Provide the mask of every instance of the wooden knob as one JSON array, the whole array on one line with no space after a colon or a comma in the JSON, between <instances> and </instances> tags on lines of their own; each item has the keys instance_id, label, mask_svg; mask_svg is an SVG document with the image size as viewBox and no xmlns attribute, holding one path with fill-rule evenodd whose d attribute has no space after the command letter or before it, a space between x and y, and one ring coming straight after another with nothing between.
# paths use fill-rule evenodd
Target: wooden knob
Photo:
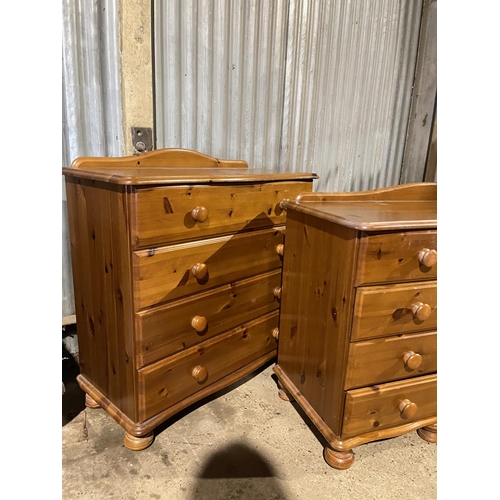
<instances>
[{"instance_id":1,"label":"wooden knob","mask_svg":"<svg viewBox=\"0 0 500 500\"><path fill-rule=\"evenodd\" d=\"M192 274L199 280L203 279L207 276L208 272L207 264L203 263L198 263L194 265L193 265L191 269Z\"/></svg>"},{"instance_id":2,"label":"wooden knob","mask_svg":"<svg viewBox=\"0 0 500 500\"><path fill-rule=\"evenodd\" d=\"M437 262L437 251L433 249L424 248L419 252L418 259L420 264L426 267L430 267L434 266Z\"/></svg>"},{"instance_id":3,"label":"wooden knob","mask_svg":"<svg viewBox=\"0 0 500 500\"><path fill-rule=\"evenodd\" d=\"M278 244L276 247L276 253L281 256L285 255L284 254L284 244Z\"/></svg>"},{"instance_id":4,"label":"wooden knob","mask_svg":"<svg viewBox=\"0 0 500 500\"><path fill-rule=\"evenodd\" d=\"M279 328L277 327L275 328L274 328L272 332L272 336L277 340L278 340L279 334Z\"/></svg>"},{"instance_id":5,"label":"wooden knob","mask_svg":"<svg viewBox=\"0 0 500 500\"><path fill-rule=\"evenodd\" d=\"M279 285L277 288L276 286L273 292L273 293L276 298L281 299L282 293L282 289Z\"/></svg>"},{"instance_id":6,"label":"wooden knob","mask_svg":"<svg viewBox=\"0 0 500 500\"><path fill-rule=\"evenodd\" d=\"M432 313L432 309L430 305L421 302L417 302L413 304L412 305L412 311L414 318L418 319L419 321L423 321L427 319L431 314Z\"/></svg>"},{"instance_id":7,"label":"wooden knob","mask_svg":"<svg viewBox=\"0 0 500 500\"><path fill-rule=\"evenodd\" d=\"M207 220L208 216L208 210L206 207L202 206L196 206L191 212L191 214L194 220L198 222L204 222Z\"/></svg>"},{"instance_id":8,"label":"wooden knob","mask_svg":"<svg viewBox=\"0 0 500 500\"><path fill-rule=\"evenodd\" d=\"M206 368L200 365L197 365L194 369L193 367L192 373L191 373L193 377L198 383L202 383L206 380L208 376L208 372Z\"/></svg>"},{"instance_id":9,"label":"wooden knob","mask_svg":"<svg viewBox=\"0 0 500 500\"><path fill-rule=\"evenodd\" d=\"M416 414L417 410L417 405L408 399L405 399L400 402L399 407L400 414L401 418L406 419L413 417Z\"/></svg>"},{"instance_id":10,"label":"wooden knob","mask_svg":"<svg viewBox=\"0 0 500 500\"><path fill-rule=\"evenodd\" d=\"M422 361L422 357L420 354L416 353L413 351L409 351L404 354L404 355L403 359L404 363L409 369L413 370L417 368L421 365Z\"/></svg>"},{"instance_id":11,"label":"wooden knob","mask_svg":"<svg viewBox=\"0 0 500 500\"><path fill-rule=\"evenodd\" d=\"M206 317L196 315L198 316L193 317L192 322L191 320L191 325L194 329L196 331L199 333L203 332L206 329L207 325L207 321Z\"/></svg>"}]
</instances>

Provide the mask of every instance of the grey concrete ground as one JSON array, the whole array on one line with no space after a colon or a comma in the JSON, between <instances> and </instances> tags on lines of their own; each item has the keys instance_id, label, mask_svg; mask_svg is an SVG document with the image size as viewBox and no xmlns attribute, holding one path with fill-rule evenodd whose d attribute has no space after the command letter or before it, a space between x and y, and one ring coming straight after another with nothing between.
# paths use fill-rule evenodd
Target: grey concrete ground
<instances>
[{"instance_id":1,"label":"grey concrete ground","mask_svg":"<svg viewBox=\"0 0 500 500\"><path fill-rule=\"evenodd\" d=\"M310 424L297 403L287 403L278 398L275 377L270 364L237 384L184 411L157 429L155 440L148 449L138 452L129 451L123 444L123 430L101 409L84 409L81 393L69 384L64 397L73 399L73 410L63 416L62 441L62 499L97 500L110 498L124 500L258 500L298 499L315 500L331 499L368 500L374 499L393 500L434 500L437 496L437 445L425 442L414 432L400 437L363 445L355 449L356 458L353 466L345 471L338 471L328 466L322 456L324 440Z\"/></svg>"}]
</instances>

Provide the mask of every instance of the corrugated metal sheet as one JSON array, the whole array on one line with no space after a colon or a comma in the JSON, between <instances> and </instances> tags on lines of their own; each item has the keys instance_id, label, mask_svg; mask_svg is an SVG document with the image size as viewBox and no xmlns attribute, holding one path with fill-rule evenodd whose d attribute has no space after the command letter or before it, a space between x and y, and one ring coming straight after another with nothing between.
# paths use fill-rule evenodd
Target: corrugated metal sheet
<instances>
[{"instance_id":1,"label":"corrugated metal sheet","mask_svg":"<svg viewBox=\"0 0 500 500\"><path fill-rule=\"evenodd\" d=\"M182 147L195 149L222 158L243 158L256 168L266 167L281 171L316 171L321 177L315 186L316 190L349 191L397 184L400 173L416 58L422 1L380 0L361 1L339 0L240 1L172 0L167 3L155 0L156 111L157 147Z\"/></svg>"},{"instance_id":2,"label":"corrugated metal sheet","mask_svg":"<svg viewBox=\"0 0 500 500\"><path fill-rule=\"evenodd\" d=\"M194 149L217 157L245 159L253 166L278 169L279 152L283 109L283 88L285 72L289 0L268 1L262 0L233 1L227 0L172 0L168 2L156 0L154 4L155 59L156 69L156 120L157 148L178 147Z\"/></svg>"},{"instance_id":3,"label":"corrugated metal sheet","mask_svg":"<svg viewBox=\"0 0 500 500\"><path fill-rule=\"evenodd\" d=\"M86 155L107 156L118 156L122 154L121 104L120 89L117 6L118 0L63 0L63 19L62 96L63 109L62 124L63 150L62 165L67 167L75 157ZM62 196L63 194L62 221L63 240L62 305L62 317L74 315L74 301L65 190L63 177Z\"/></svg>"}]
</instances>

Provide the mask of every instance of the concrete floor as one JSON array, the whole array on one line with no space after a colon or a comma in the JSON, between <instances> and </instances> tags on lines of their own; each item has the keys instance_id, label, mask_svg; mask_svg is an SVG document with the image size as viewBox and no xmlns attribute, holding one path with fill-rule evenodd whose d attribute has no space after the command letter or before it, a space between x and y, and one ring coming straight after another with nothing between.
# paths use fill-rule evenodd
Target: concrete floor
<instances>
[{"instance_id":1,"label":"concrete floor","mask_svg":"<svg viewBox=\"0 0 500 500\"><path fill-rule=\"evenodd\" d=\"M296 403L287 403L278 398L276 381L271 363L240 382L187 409L162 425L155 433L155 440L149 448L139 452L129 451L123 444L123 429L101 409L85 409L83 394L70 375L63 398L62 457L62 500L118 499L123 500L255 500L301 499L312 500L369 500L373 499L396 500L431 500L437 498L437 445L425 442L414 432L400 437L362 445L356 448L354 465L346 471L338 471L328 466L322 457L324 441Z\"/></svg>"}]
</instances>

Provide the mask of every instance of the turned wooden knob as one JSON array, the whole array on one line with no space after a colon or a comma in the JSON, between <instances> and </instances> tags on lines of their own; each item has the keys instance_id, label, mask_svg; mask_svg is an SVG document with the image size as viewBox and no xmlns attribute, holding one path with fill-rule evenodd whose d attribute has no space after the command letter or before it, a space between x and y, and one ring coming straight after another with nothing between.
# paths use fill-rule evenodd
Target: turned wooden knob
<instances>
[{"instance_id":1,"label":"turned wooden knob","mask_svg":"<svg viewBox=\"0 0 500 500\"><path fill-rule=\"evenodd\" d=\"M198 316L198 315L192 318L191 325L194 329L196 331L199 333L203 332L206 329L207 325L207 318L203 316Z\"/></svg>"},{"instance_id":2,"label":"turned wooden knob","mask_svg":"<svg viewBox=\"0 0 500 500\"><path fill-rule=\"evenodd\" d=\"M427 319L431 314L432 313L432 309L430 305L421 302L417 302L413 304L412 305L412 311L414 318L419 319L417 320L423 321Z\"/></svg>"},{"instance_id":3,"label":"turned wooden knob","mask_svg":"<svg viewBox=\"0 0 500 500\"><path fill-rule=\"evenodd\" d=\"M424 248L419 252L418 259L420 264L426 267L430 267L434 266L437 262L437 251L433 249Z\"/></svg>"},{"instance_id":4,"label":"turned wooden knob","mask_svg":"<svg viewBox=\"0 0 500 500\"><path fill-rule=\"evenodd\" d=\"M413 351L409 351L404 354L404 355L403 359L404 363L409 369L413 370L417 368L421 365L422 361L422 357L420 354L416 353Z\"/></svg>"},{"instance_id":5,"label":"turned wooden knob","mask_svg":"<svg viewBox=\"0 0 500 500\"><path fill-rule=\"evenodd\" d=\"M282 293L282 288L278 286L277 288L276 286L273 292L273 293L276 298L281 299Z\"/></svg>"},{"instance_id":6,"label":"turned wooden knob","mask_svg":"<svg viewBox=\"0 0 500 500\"><path fill-rule=\"evenodd\" d=\"M208 372L206 368L200 365L197 365L192 371L191 373L193 377L198 383L202 383L206 380L208 376Z\"/></svg>"},{"instance_id":7,"label":"turned wooden knob","mask_svg":"<svg viewBox=\"0 0 500 500\"><path fill-rule=\"evenodd\" d=\"M275 328L274 328L272 332L272 336L277 340L278 340L279 332L279 328L277 327Z\"/></svg>"},{"instance_id":8,"label":"turned wooden knob","mask_svg":"<svg viewBox=\"0 0 500 500\"><path fill-rule=\"evenodd\" d=\"M417 410L417 405L408 399L405 399L400 402L399 407L400 414L401 418L406 419L413 417L416 414Z\"/></svg>"},{"instance_id":9,"label":"turned wooden knob","mask_svg":"<svg viewBox=\"0 0 500 500\"><path fill-rule=\"evenodd\" d=\"M276 253L281 256L285 255L284 254L284 244L278 244L276 247Z\"/></svg>"},{"instance_id":10,"label":"turned wooden knob","mask_svg":"<svg viewBox=\"0 0 500 500\"><path fill-rule=\"evenodd\" d=\"M192 274L199 280L203 279L207 276L208 272L207 264L203 263L198 263L194 265L193 265L191 269Z\"/></svg>"},{"instance_id":11,"label":"turned wooden knob","mask_svg":"<svg viewBox=\"0 0 500 500\"><path fill-rule=\"evenodd\" d=\"M194 220L198 222L204 222L207 220L208 216L208 210L206 207L202 206L196 206L191 212L191 214Z\"/></svg>"}]
</instances>

